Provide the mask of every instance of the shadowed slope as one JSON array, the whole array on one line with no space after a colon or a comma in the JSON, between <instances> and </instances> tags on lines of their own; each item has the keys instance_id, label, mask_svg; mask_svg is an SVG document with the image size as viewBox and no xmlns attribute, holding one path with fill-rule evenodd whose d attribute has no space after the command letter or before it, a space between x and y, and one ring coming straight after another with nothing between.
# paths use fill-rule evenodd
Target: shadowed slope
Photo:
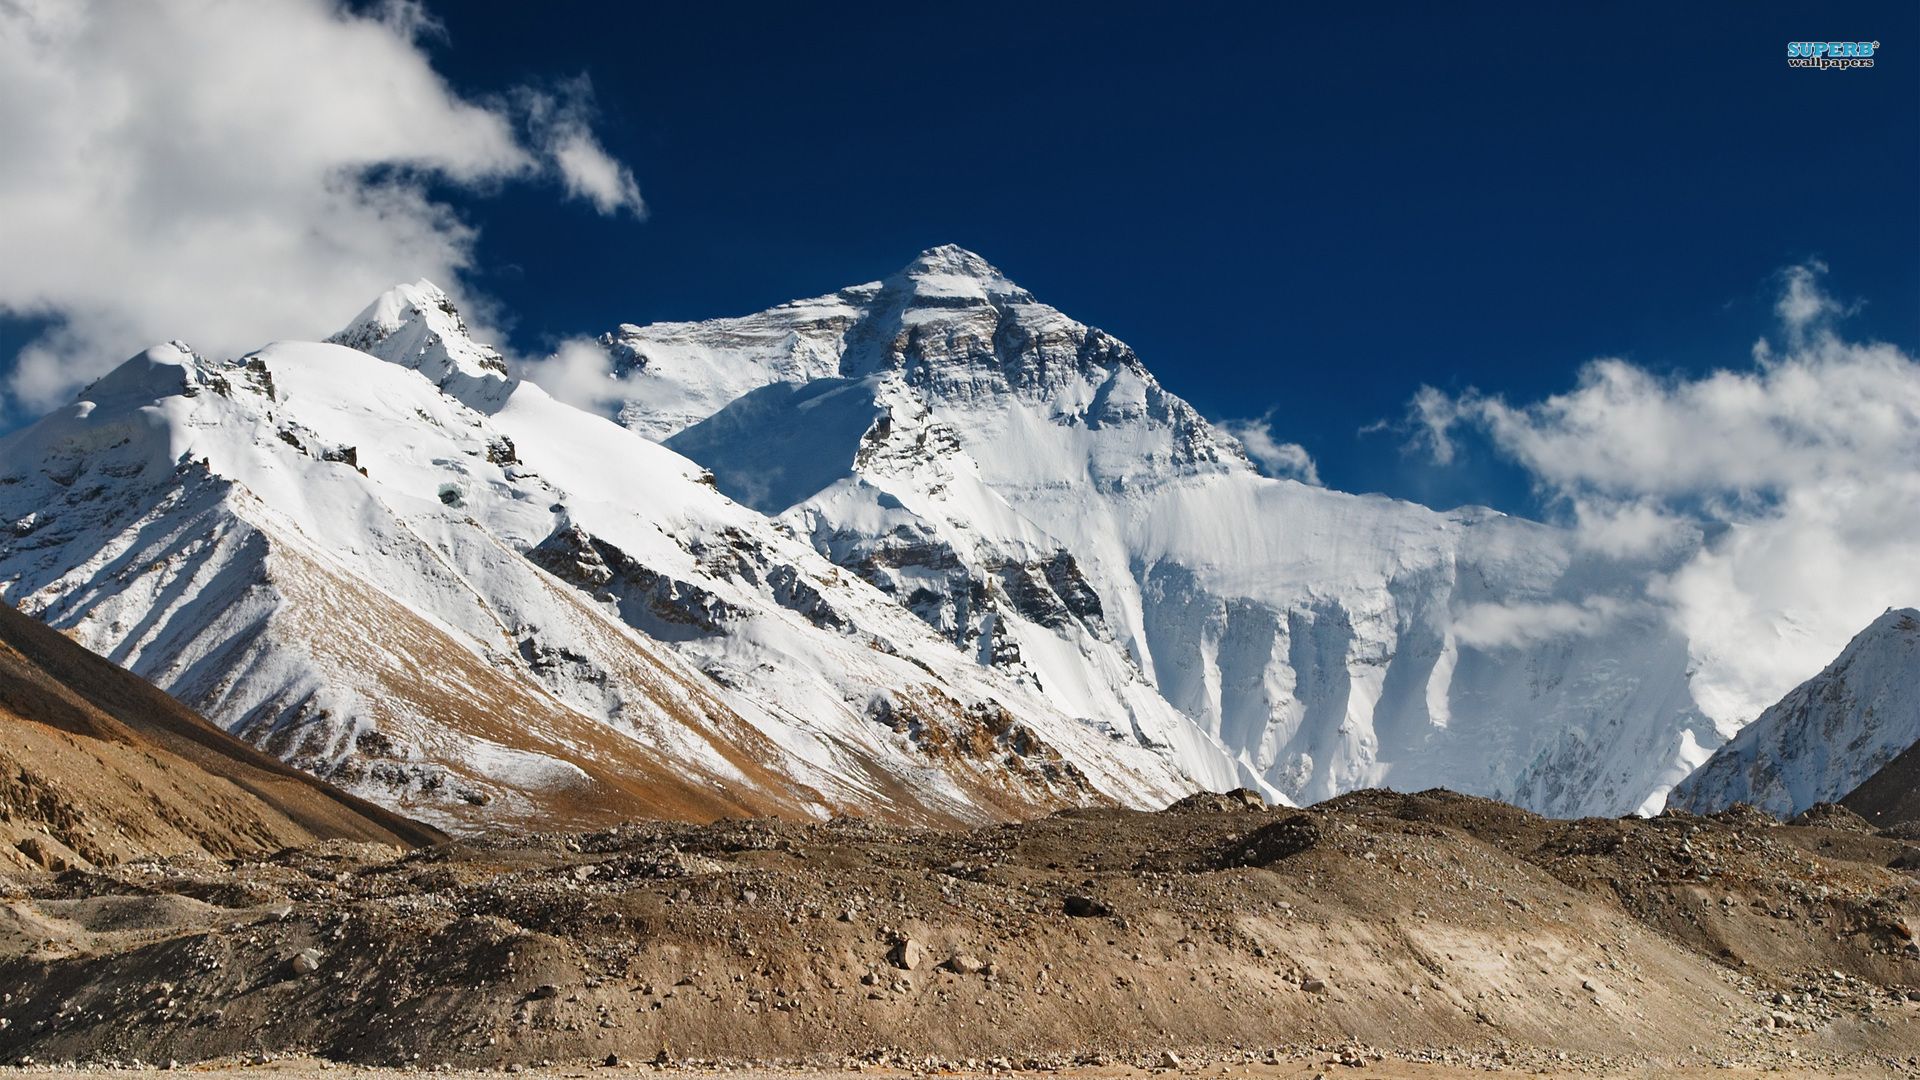
<instances>
[{"instance_id":1,"label":"shadowed slope","mask_svg":"<svg viewBox=\"0 0 1920 1080\"><path fill-rule=\"evenodd\" d=\"M1920 743L1915 743L1840 800L1842 805L1856 812L1878 827L1885 828L1903 822L1920 822Z\"/></svg>"}]
</instances>

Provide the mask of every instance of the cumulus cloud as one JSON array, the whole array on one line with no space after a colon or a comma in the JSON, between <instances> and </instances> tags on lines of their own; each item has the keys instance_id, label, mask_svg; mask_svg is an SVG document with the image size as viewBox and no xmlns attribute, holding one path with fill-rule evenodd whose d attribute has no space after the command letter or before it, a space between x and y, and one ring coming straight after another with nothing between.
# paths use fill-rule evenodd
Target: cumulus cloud
<instances>
[{"instance_id":1,"label":"cumulus cloud","mask_svg":"<svg viewBox=\"0 0 1920 1080\"><path fill-rule=\"evenodd\" d=\"M1743 722L1831 660L1850 638L1887 607L1920 603L1920 363L1889 344L1847 341L1837 326L1849 309L1822 288L1823 266L1811 264L1784 271L1776 313L1783 345L1761 340L1745 364L1696 378L1663 377L1621 359L1601 359L1586 366L1572 390L1524 405L1472 391L1454 395L1423 387L1409 408L1418 439L1438 462L1450 461L1458 433L1473 430L1527 470L1548 502L1564 512L1579 544L1621 559L1675 551L1677 569L1648 573L1646 595L1669 606L1671 618L1692 642L1695 696L1708 713L1729 726Z\"/></svg>"},{"instance_id":2,"label":"cumulus cloud","mask_svg":"<svg viewBox=\"0 0 1920 1080\"><path fill-rule=\"evenodd\" d=\"M1222 421L1219 427L1241 443L1250 458L1269 476L1291 478L1313 486L1321 486L1317 467L1310 454L1300 444L1281 441L1274 436L1271 423L1272 411L1256 419Z\"/></svg>"},{"instance_id":3,"label":"cumulus cloud","mask_svg":"<svg viewBox=\"0 0 1920 1080\"><path fill-rule=\"evenodd\" d=\"M6 408L17 418L61 403L80 385L151 342L180 336L210 354L233 354L277 337L324 336L394 282L429 277L458 291L473 252L474 230L429 191L434 183L484 190L505 182L545 180L605 213L643 209L633 177L591 136L591 91L583 81L545 92L519 91L481 102L461 97L435 71L421 41L439 30L419 5L400 2L359 14L327 0L186 0L152 4L11 0L0 5L0 147L0 312L51 321L49 330L23 347L5 381Z\"/></svg>"}]
</instances>

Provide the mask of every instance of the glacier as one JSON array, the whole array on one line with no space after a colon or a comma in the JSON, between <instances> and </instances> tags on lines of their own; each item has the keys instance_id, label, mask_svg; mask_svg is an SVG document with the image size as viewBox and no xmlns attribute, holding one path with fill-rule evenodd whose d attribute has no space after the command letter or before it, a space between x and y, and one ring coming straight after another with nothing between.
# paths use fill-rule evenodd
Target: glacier
<instances>
[{"instance_id":1,"label":"glacier","mask_svg":"<svg viewBox=\"0 0 1920 1080\"><path fill-rule=\"evenodd\" d=\"M1567 531L1474 508L1444 513L1401 501L1340 493L1261 475L1237 443L1164 388L1127 345L1040 302L976 254L950 246L929 250L893 277L739 318L621 327L601 338L619 379L619 421L710 468L721 490L788 525L823 554L891 595L977 659L1076 706L1145 683L1287 798L1306 803L1363 786L1451 787L1562 816L1659 810L1666 792L1727 736L1690 694L1687 643L1644 595L1642 583L1688 553L1654 565L1585 551ZM1475 633L1489 611L1525 628L1528 613L1570 608L1604 614L1571 633L1549 626L1505 634ZM1052 572L1085 597L1062 610Z\"/></svg>"},{"instance_id":2,"label":"glacier","mask_svg":"<svg viewBox=\"0 0 1920 1080\"><path fill-rule=\"evenodd\" d=\"M209 361L178 342L148 350L82 392L79 401L0 441L0 594L266 749L382 802L455 829L582 824L642 815L875 813L921 823L989 820L1093 802L1157 805L1195 789L1259 783L1178 711L1148 691L1115 705L1127 728L1062 710L1030 686L959 654L929 626L780 526L719 492L697 463L505 375L436 288L425 282L394 290L332 343L279 342L233 361Z\"/></svg>"},{"instance_id":3,"label":"glacier","mask_svg":"<svg viewBox=\"0 0 1920 1080\"><path fill-rule=\"evenodd\" d=\"M1128 345L1039 301L976 254L951 246L931 249L891 277L738 318L620 327L602 337L620 401L604 416L557 401L476 340L446 294L427 281L395 286L327 342L278 342L233 360L201 358L179 342L146 351L37 424L0 439L0 596L143 675L253 742L370 797L454 829L599 822L624 816L872 813L915 822L976 822L1096 802L1153 807L1200 788L1252 787L1270 799L1307 803L1365 786L1450 787L1562 816L1651 812L1746 719L1710 716L1692 694L1688 643L1644 585L1691 553L1626 558L1588 549L1570 531L1473 507L1446 511L1262 475L1241 444L1164 387Z\"/></svg>"}]
</instances>

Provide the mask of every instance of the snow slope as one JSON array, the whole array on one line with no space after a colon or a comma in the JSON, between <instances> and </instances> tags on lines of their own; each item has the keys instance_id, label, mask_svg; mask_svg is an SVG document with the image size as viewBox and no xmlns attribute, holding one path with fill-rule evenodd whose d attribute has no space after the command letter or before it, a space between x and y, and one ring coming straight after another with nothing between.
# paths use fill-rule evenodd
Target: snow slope
<instances>
[{"instance_id":1,"label":"snow slope","mask_svg":"<svg viewBox=\"0 0 1920 1080\"><path fill-rule=\"evenodd\" d=\"M1657 566L1617 563L1579 549L1565 532L1479 510L1444 513L1378 497L1341 494L1259 475L1238 444L1162 387L1127 345L1041 303L975 254L949 246L930 250L894 277L737 319L621 328L603 338L623 381L621 422L710 468L721 491L785 523L833 561L874 584L987 668L1005 673L1076 714L1121 719L1156 695L1179 709L1251 771L1292 799L1310 801L1371 784L1413 789L1442 784L1560 815L1659 810L1666 792L1729 734L1700 711L1688 688L1686 644L1637 590Z\"/></svg>"},{"instance_id":2,"label":"snow slope","mask_svg":"<svg viewBox=\"0 0 1920 1080\"><path fill-rule=\"evenodd\" d=\"M1751 803L1780 816L1792 816L1818 802L1837 802L1920 739L1920 609L1890 609L1854 638L1827 669L1798 686L1719 749L1672 793L1675 806L1701 813L1715 812L1737 802Z\"/></svg>"},{"instance_id":3,"label":"snow slope","mask_svg":"<svg viewBox=\"0 0 1920 1080\"><path fill-rule=\"evenodd\" d=\"M230 364L204 359L178 343L146 351L83 392L81 400L0 442L0 594L258 744L372 798L453 827L598 821L641 814L877 812L908 820L976 821L1101 800L1152 806L1194 789L1252 782L1208 736L1143 685L1124 728L1055 701L1006 673L979 665L868 582L833 565L788 529L718 492L698 464L502 374L496 353L467 339L457 311L425 281L387 294L331 344L279 342Z\"/></svg>"}]
</instances>

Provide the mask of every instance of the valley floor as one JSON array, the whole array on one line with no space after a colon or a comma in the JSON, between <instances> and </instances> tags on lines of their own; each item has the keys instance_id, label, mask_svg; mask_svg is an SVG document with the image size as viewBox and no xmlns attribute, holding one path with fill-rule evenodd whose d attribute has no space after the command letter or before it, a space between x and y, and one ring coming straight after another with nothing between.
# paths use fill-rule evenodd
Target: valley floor
<instances>
[{"instance_id":1,"label":"valley floor","mask_svg":"<svg viewBox=\"0 0 1920 1080\"><path fill-rule=\"evenodd\" d=\"M1197 1059L1172 1067L1152 1064L1070 1065L1035 1073L964 1067L909 1068L887 1067L788 1069L750 1066L656 1067L553 1066L529 1069L513 1074L518 1080L613 1080L625 1076L660 1076L669 1080L707 1076L735 1080L874 1080L934 1075L964 1079L1041 1075L1071 1080L1134 1080L1145 1077L1203 1076L1261 1080L1472 1080L1502 1076L1596 1080L1853 1080L1920 1075L1920 1068L1894 1060L1714 1061L1650 1059L1634 1061L1514 1061L1453 1064L1370 1056L1362 1065L1343 1063L1335 1052L1286 1054L1276 1063ZM423 1072L386 1067L343 1067L303 1058L249 1066L212 1062L180 1071L200 1080L398 1080L419 1077ZM0 1080L104 1080L126 1076L122 1068L0 1068ZM445 1070L432 1074L449 1080L501 1080L500 1071Z\"/></svg>"},{"instance_id":2,"label":"valley floor","mask_svg":"<svg viewBox=\"0 0 1920 1080\"><path fill-rule=\"evenodd\" d=\"M820 824L735 819L702 826L643 822L594 833L509 836L412 851L336 842L255 860L151 859L100 871L0 876L0 1062L228 1062L293 1056L294 1076L317 1060L393 1067L543 1070L545 1062L706 1063L807 1062L873 1073L1059 1069L1085 1076L1127 1076L1144 1068L1206 1075L1448 1077L1496 1069L1539 1075L1726 1076L1779 1068L1820 1076L1894 1075L1920 1062L1920 846L1840 812L1790 827L1743 808L1710 818L1548 820L1498 803L1438 791L1414 795L1361 791L1304 811L1264 807L1249 796L1197 796L1159 813L1088 809L970 831L911 830L847 818Z\"/></svg>"}]
</instances>

